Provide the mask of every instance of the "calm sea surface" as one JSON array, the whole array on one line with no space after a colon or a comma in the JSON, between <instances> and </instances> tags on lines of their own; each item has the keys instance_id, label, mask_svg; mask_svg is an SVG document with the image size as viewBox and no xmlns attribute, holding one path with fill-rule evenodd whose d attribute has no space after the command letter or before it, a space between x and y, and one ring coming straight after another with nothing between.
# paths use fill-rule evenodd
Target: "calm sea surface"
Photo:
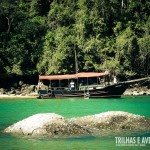
<instances>
[{"instance_id":1,"label":"calm sea surface","mask_svg":"<svg viewBox=\"0 0 150 150\"><path fill-rule=\"evenodd\" d=\"M0 150L116 150L114 149L121 150L146 150L150 149L150 144L146 144L146 146L116 146L115 136L107 136L100 137L89 136L83 137L61 138L36 138L17 136L7 135L2 132L5 128L21 120L34 114L41 113L56 113L69 118L95 114L108 111L124 111L145 116L146 117L150 118L150 96L144 96L142 97L123 97L120 99L90 99L86 100L84 99L53 99L49 100L29 99L0 99ZM130 135L131 137L134 136L142 138L145 137L150 137L149 133L135 133ZM115 135L118 136L124 136L123 132L122 135Z\"/></svg>"}]
</instances>

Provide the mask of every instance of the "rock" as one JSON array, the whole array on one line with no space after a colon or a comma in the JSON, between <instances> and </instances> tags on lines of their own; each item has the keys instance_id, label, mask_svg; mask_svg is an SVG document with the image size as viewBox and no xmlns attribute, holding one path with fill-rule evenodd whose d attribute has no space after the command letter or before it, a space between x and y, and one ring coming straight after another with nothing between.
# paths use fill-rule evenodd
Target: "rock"
<instances>
[{"instance_id":1,"label":"rock","mask_svg":"<svg viewBox=\"0 0 150 150\"><path fill-rule=\"evenodd\" d=\"M82 134L86 133L83 128L77 125L73 124L63 117L59 115L52 113L47 113L43 114L37 114L16 123L5 129L4 132L9 133L19 134L24 135L33 135L31 136L48 135L52 136L59 135L67 135Z\"/></svg>"},{"instance_id":2,"label":"rock","mask_svg":"<svg viewBox=\"0 0 150 150\"><path fill-rule=\"evenodd\" d=\"M29 93L30 92L34 92L36 88L36 86L35 85L32 85L28 86Z\"/></svg>"},{"instance_id":3,"label":"rock","mask_svg":"<svg viewBox=\"0 0 150 150\"><path fill-rule=\"evenodd\" d=\"M132 93L131 91L127 89L124 93L123 95L129 96L133 94Z\"/></svg>"},{"instance_id":4,"label":"rock","mask_svg":"<svg viewBox=\"0 0 150 150\"><path fill-rule=\"evenodd\" d=\"M24 82L20 80L19 82L19 86L21 86L25 83Z\"/></svg>"},{"instance_id":5,"label":"rock","mask_svg":"<svg viewBox=\"0 0 150 150\"><path fill-rule=\"evenodd\" d=\"M5 94L5 89L4 88L0 88L0 94Z\"/></svg>"},{"instance_id":6,"label":"rock","mask_svg":"<svg viewBox=\"0 0 150 150\"><path fill-rule=\"evenodd\" d=\"M146 87L139 87L141 88L134 87L136 88L131 88L127 89L124 93L124 95L128 96L132 95L136 96L143 95L150 95L150 89L149 89Z\"/></svg>"},{"instance_id":7,"label":"rock","mask_svg":"<svg viewBox=\"0 0 150 150\"><path fill-rule=\"evenodd\" d=\"M19 95L21 94L21 91L18 89L14 91L17 92L14 94Z\"/></svg>"},{"instance_id":8,"label":"rock","mask_svg":"<svg viewBox=\"0 0 150 150\"><path fill-rule=\"evenodd\" d=\"M94 115L91 115L83 117L72 119L74 123L79 125L82 126L87 126L91 128L103 129L108 130L120 130L124 129L135 130L142 130L149 129L150 131L150 119L148 119L142 116L133 114L127 112L117 111L108 111L110 112L106 112Z\"/></svg>"},{"instance_id":9,"label":"rock","mask_svg":"<svg viewBox=\"0 0 150 150\"><path fill-rule=\"evenodd\" d=\"M22 94L26 94L24 95L29 94L31 94L29 93L35 92L36 88L36 85L32 85L24 84L21 86L21 90Z\"/></svg>"},{"instance_id":10,"label":"rock","mask_svg":"<svg viewBox=\"0 0 150 150\"><path fill-rule=\"evenodd\" d=\"M92 115L76 118L67 119L62 116L53 113L37 114L16 123L5 129L4 132L9 133L25 135L38 136L48 135L49 136L64 136L83 135L89 135L87 134L94 135L101 135L103 130L104 131L112 131L109 133L116 131L128 130L137 131L149 131L150 129L150 119L146 118L142 116L120 111L108 111L110 112L99 113L101 114Z\"/></svg>"},{"instance_id":11,"label":"rock","mask_svg":"<svg viewBox=\"0 0 150 150\"><path fill-rule=\"evenodd\" d=\"M8 90L8 94L15 94L16 92L14 87L11 87L9 91Z\"/></svg>"},{"instance_id":12,"label":"rock","mask_svg":"<svg viewBox=\"0 0 150 150\"><path fill-rule=\"evenodd\" d=\"M53 113L48 113L44 114L37 114L27 118L14 124L7 128L5 130L6 133L14 133L26 135L42 134L43 135L47 133L46 130L46 125L50 125L48 124L53 123L57 120L59 123L58 119L59 120L65 119L61 116Z\"/></svg>"}]
</instances>

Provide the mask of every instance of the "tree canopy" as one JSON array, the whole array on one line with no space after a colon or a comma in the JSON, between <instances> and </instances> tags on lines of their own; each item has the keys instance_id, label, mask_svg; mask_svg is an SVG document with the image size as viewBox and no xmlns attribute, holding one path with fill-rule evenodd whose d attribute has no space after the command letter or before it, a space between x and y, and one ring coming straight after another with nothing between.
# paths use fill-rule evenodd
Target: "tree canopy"
<instances>
[{"instance_id":1,"label":"tree canopy","mask_svg":"<svg viewBox=\"0 0 150 150\"><path fill-rule=\"evenodd\" d=\"M28 75L37 73L40 74L58 74L71 73L75 72L75 68L77 68L79 72L84 71L101 71L105 69L115 70L116 73L121 73L130 75L137 74L142 74L146 75L150 74L150 9L150 2L145 0L135 0L137 1L129 0L13 0L0 0L0 73L12 74L13 73L20 75L26 74ZM78 60L78 69L74 62ZM77 55L77 59L75 59L75 55Z\"/></svg>"}]
</instances>

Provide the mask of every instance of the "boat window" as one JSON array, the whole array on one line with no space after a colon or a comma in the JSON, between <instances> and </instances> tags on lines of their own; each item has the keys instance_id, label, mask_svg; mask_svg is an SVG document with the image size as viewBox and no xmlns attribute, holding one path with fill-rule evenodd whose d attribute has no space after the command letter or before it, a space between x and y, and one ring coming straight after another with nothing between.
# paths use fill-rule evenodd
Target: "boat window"
<instances>
[{"instance_id":1,"label":"boat window","mask_svg":"<svg viewBox=\"0 0 150 150\"><path fill-rule=\"evenodd\" d=\"M90 77L92 78L88 78L88 84L91 85L97 85L97 77Z\"/></svg>"}]
</instances>

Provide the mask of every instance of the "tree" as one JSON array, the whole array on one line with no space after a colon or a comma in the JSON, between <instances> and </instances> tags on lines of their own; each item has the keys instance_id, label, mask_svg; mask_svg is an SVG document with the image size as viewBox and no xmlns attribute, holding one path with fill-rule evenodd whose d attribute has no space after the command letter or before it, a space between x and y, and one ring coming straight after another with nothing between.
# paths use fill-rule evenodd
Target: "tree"
<instances>
[{"instance_id":1,"label":"tree","mask_svg":"<svg viewBox=\"0 0 150 150\"><path fill-rule=\"evenodd\" d=\"M21 74L33 74L36 72L45 74L68 73L73 73L76 69L80 72L85 71L101 71L107 68L112 69L116 69L118 74L120 72L127 74L149 74L149 35L150 31L149 18L149 11L150 3L149 1L115 0L71 0L17 0L13 1L9 0L0 0L0 38L3 40L0 40L0 62L1 72ZM76 60L78 63L78 68L76 64Z\"/></svg>"}]
</instances>

